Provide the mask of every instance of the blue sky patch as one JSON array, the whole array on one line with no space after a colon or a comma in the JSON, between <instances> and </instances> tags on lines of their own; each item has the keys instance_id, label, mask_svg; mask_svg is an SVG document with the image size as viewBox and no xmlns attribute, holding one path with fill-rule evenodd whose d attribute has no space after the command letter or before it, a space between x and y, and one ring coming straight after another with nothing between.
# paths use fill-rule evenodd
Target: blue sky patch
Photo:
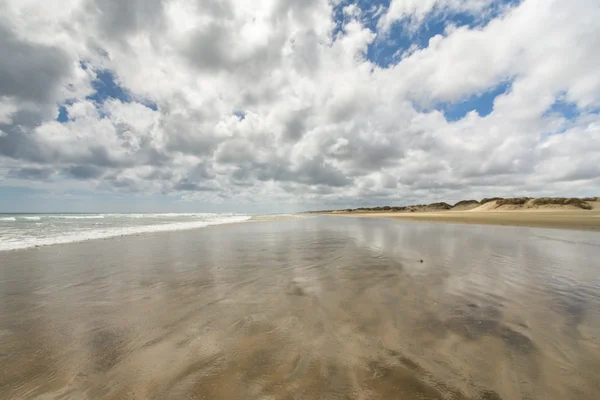
<instances>
[{"instance_id":1,"label":"blue sky patch","mask_svg":"<svg viewBox=\"0 0 600 400\"><path fill-rule=\"evenodd\" d=\"M96 72L97 78L92 84L93 88L97 91L92 95L87 97L87 99L92 100L100 104L110 98L117 99L125 103L131 101L131 97L127 91L127 90L120 86L116 77L110 70L100 70Z\"/></svg>"},{"instance_id":2,"label":"blue sky patch","mask_svg":"<svg viewBox=\"0 0 600 400\"><path fill-rule=\"evenodd\" d=\"M59 107L59 114L56 120L61 123L64 123L68 121L69 117L68 118L68 113L66 108L64 105Z\"/></svg>"},{"instance_id":3,"label":"blue sky patch","mask_svg":"<svg viewBox=\"0 0 600 400\"><path fill-rule=\"evenodd\" d=\"M430 39L437 35L443 35L447 27L451 25L458 27L466 26L470 29L483 26L506 11L510 7L518 5L522 0L497 0L487 9L485 15L475 15L465 12L452 12L435 7L424 19L415 31L410 18L405 18L395 22L385 37L379 37L369 46L366 56L368 60L382 67L388 67L397 63L401 58L402 54L413 46L420 48L427 48ZM377 25L381 16L385 14L390 5L390 0L375 1L371 0L363 0L353 1L345 0L336 5L333 12L336 25L333 34L335 38L343 30L343 26L351 18L344 14L343 9L350 4L356 4L362 11L362 23L373 32L377 32Z\"/></svg>"},{"instance_id":4,"label":"blue sky patch","mask_svg":"<svg viewBox=\"0 0 600 400\"><path fill-rule=\"evenodd\" d=\"M117 77L111 70L98 70L96 74L97 78L92 84L93 88L97 91L92 95L87 97L88 100L92 100L98 104L102 104L109 99L117 99L124 103L127 103L136 101L154 111L158 110L157 104L151 100L145 99L134 98L128 90L120 85Z\"/></svg>"},{"instance_id":5,"label":"blue sky patch","mask_svg":"<svg viewBox=\"0 0 600 400\"><path fill-rule=\"evenodd\" d=\"M578 117L582 113L579 109L576 104L569 102L565 101L564 96L559 96L556 100L551 106L544 114L544 116L553 115L560 115L566 119L573 119Z\"/></svg>"},{"instance_id":6,"label":"blue sky patch","mask_svg":"<svg viewBox=\"0 0 600 400\"><path fill-rule=\"evenodd\" d=\"M87 100L92 100L99 106L109 99L117 99L124 103L136 101L154 111L158 111L158 107L156 103L147 99L139 99L133 98L130 92L125 88L120 85L117 77L111 70L96 70L96 78L92 83L92 87L96 90L94 94L86 97ZM63 104L59 105L57 121L61 123L65 123L69 120L69 116L66 106L71 105L73 101L68 101ZM80 62L80 66L84 71L91 67L84 62Z\"/></svg>"},{"instance_id":7,"label":"blue sky patch","mask_svg":"<svg viewBox=\"0 0 600 400\"><path fill-rule=\"evenodd\" d=\"M413 46L420 48L428 48L429 40L438 35L443 35L446 28L450 23L458 27L463 26L471 26L476 25L476 20L472 15L464 13L457 13L450 17L444 18L427 17L419 26L416 31L411 32L409 27L412 22L408 19L404 19L394 24L391 29L387 37L377 40L369 46L366 58L382 67L388 67L398 62L403 54Z\"/></svg>"},{"instance_id":8,"label":"blue sky patch","mask_svg":"<svg viewBox=\"0 0 600 400\"><path fill-rule=\"evenodd\" d=\"M57 115L56 121L63 123L67 122L69 120L68 109L67 111L67 106L71 105L75 102L72 100L68 100L63 103L63 104L59 106L58 113L58 117Z\"/></svg>"},{"instance_id":9,"label":"blue sky patch","mask_svg":"<svg viewBox=\"0 0 600 400\"><path fill-rule=\"evenodd\" d=\"M349 5L356 4L361 11L364 18L362 22L365 26L374 32L377 30L377 23L380 16L383 15L389 6L391 0L372 1L374 0L362 0L352 1L346 0L335 6L333 11L336 24L336 28L334 31L334 36L341 31L344 23L348 22L350 18L343 14L343 9ZM382 12L378 13L376 12L382 7Z\"/></svg>"},{"instance_id":10,"label":"blue sky patch","mask_svg":"<svg viewBox=\"0 0 600 400\"><path fill-rule=\"evenodd\" d=\"M156 103L148 100L144 100L139 102L148 108L154 111L157 111L158 109L158 107Z\"/></svg>"},{"instance_id":11,"label":"blue sky patch","mask_svg":"<svg viewBox=\"0 0 600 400\"><path fill-rule=\"evenodd\" d=\"M512 82L504 82L488 91L474 95L466 99L459 102L438 106L436 108L444 113L446 120L451 121L456 121L462 119L471 111L475 111L482 117L489 115L493 110L494 101L496 97L509 91L512 85Z\"/></svg>"}]
</instances>

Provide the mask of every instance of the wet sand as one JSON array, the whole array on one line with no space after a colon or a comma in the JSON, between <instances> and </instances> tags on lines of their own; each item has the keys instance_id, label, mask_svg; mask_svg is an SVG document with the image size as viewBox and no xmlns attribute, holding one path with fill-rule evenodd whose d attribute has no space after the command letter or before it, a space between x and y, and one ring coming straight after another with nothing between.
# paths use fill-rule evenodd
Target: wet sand
<instances>
[{"instance_id":1,"label":"wet sand","mask_svg":"<svg viewBox=\"0 0 600 400\"><path fill-rule=\"evenodd\" d=\"M496 225L520 226L567 229L600 231L600 209L588 210L555 210L551 210L513 211L500 211L496 212L490 211L456 211L401 213L379 213L375 212L359 213L355 212L349 213L337 212L333 215L340 216L384 218L390 218L437 222Z\"/></svg>"},{"instance_id":2,"label":"wet sand","mask_svg":"<svg viewBox=\"0 0 600 400\"><path fill-rule=\"evenodd\" d=\"M592 232L418 222L317 216L294 220L221 226L189 231L143 235L0 253L0 399L486 399L597 399L600 392L600 234Z\"/></svg>"}]
</instances>

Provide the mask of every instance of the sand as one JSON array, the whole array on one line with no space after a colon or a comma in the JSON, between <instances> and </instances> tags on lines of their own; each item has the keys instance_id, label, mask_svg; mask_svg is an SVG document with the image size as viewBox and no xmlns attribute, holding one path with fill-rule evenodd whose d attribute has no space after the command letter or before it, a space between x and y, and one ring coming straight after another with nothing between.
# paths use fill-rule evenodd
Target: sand
<instances>
[{"instance_id":1,"label":"sand","mask_svg":"<svg viewBox=\"0 0 600 400\"><path fill-rule=\"evenodd\" d=\"M600 231L600 202L589 202L593 210L582 210L567 206L559 207L551 207L527 210L521 209L506 209L502 211L498 211L486 204L468 211L458 211L399 213L387 213L371 212L361 213L355 212L347 213L341 212L331 213L335 215L357 217L388 218L454 223L519 226L568 229Z\"/></svg>"},{"instance_id":2,"label":"sand","mask_svg":"<svg viewBox=\"0 0 600 400\"><path fill-rule=\"evenodd\" d=\"M269 399L538 400L596 400L600 391L600 280L596 266L600 255L600 234L571 230L546 230L448 224L400 223L384 219L314 217L293 220L218 226L195 230L149 234L19 250L0 253L0 399L124 400Z\"/></svg>"}]
</instances>

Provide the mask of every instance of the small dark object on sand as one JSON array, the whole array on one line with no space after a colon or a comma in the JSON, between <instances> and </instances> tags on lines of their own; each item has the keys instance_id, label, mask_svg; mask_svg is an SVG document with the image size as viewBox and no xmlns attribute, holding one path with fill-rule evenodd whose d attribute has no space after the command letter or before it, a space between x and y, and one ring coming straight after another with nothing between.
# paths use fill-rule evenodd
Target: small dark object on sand
<instances>
[{"instance_id":1,"label":"small dark object on sand","mask_svg":"<svg viewBox=\"0 0 600 400\"><path fill-rule=\"evenodd\" d=\"M422 258L420 261L420 263L423 263L424 262Z\"/></svg>"}]
</instances>

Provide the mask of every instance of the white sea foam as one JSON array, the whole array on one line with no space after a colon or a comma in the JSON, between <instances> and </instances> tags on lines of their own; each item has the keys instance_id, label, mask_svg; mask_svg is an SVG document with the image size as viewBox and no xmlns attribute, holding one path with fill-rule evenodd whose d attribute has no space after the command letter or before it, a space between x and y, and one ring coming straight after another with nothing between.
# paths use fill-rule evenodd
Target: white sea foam
<instances>
[{"instance_id":1,"label":"white sea foam","mask_svg":"<svg viewBox=\"0 0 600 400\"><path fill-rule=\"evenodd\" d=\"M0 230L0 251L22 249L34 247L68 243L146 233L195 229L210 226L248 221L252 217L244 215L227 215L205 214L204 218L191 221L171 222L159 224L137 225L128 225L127 218L121 218L118 226L112 226L98 225L91 222L83 228L75 230L48 223L41 227L34 223L35 228L16 230ZM11 221L15 221L15 217L7 217ZM192 218L199 218L192 215L186 215ZM17 221L14 225L19 224Z\"/></svg>"},{"instance_id":2,"label":"white sea foam","mask_svg":"<svg viewBox=\"0 0 600 400\"><path fill-rule=\"evenodd\" d=\"M96 214L98 215L44 215L43 218L46 219L46 218L51 219L103 219L105 215L101 214Z\"/></svg>"},{"instance_id":3,"label":"white sea foam","mask_svg":"<svg viewBox=\"0 0 600 400\"><path fill-rule=\"evenodd\" d=\"M4 218L0 218L0 221L16 221L16 218L14 217L2 217Z\"/></svg>"},{"instance_id":4,"label":"white sea foam","mask_svg":"<svg viewBox=\"0 0 600 400\"><path fill-rule=\"evenodd\" d=\"M253 222L254 221L272 221L291 220L308 218L308 216L307 215L297 214L266 214L264 215L257 215L252 217Z\"/></svg>"},{"instance_id":5,"label":"white sea foam","mask_svg":"<svg viewBox=\"0 0 600 400\"><path fill-rule=\"evenodd\" d=\"M185 217L208 217L213 216L216 214L204 213L143 213L139 214L104 214L108 217L113 216L123 217L140 218L162 218ZM228 215L227 213L222 215Z\"/></svg>"}]
</instances>

